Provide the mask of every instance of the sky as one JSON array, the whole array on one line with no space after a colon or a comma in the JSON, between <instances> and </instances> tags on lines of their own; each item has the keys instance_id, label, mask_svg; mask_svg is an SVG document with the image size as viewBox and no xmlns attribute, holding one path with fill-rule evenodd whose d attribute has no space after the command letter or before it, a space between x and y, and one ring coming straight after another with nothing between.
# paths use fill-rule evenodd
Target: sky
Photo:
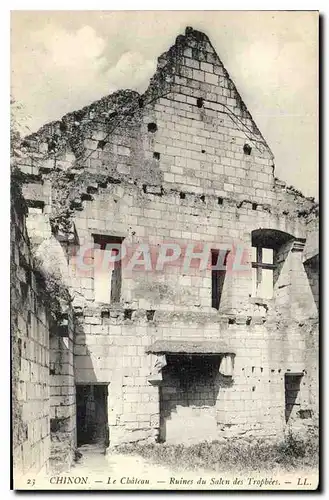
<instances>
[{"instance_id":1,"label":"sky","mask_svg":"<svg viewBox=\"0 0 329 500\"><path fill-rule=\"evenodd\" d=\"M300 190L307 196L318 197L318 16L316 12L298 11L68 11L12 11L11 16L11 93L21 106L21 120L31 133L47 122L61 118L64 114L82 107L120 88L128 88L144 92L156 68L157 57L173 44L177 35L184 33L186 26L190 26L207 34L275 157L275 175Z\"/></svg>"}]
</instances>

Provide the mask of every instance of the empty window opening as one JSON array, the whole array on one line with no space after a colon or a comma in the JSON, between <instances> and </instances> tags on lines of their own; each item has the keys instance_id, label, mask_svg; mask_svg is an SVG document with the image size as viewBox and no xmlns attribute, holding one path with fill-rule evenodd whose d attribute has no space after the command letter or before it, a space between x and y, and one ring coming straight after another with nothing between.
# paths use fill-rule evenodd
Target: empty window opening
<instances>
[{"instance_id":1,"label":"empty window opening","mask_svg":"<svg viewBox=\"0 0 329 500\"><path fill-rule=\"evenodd\" d=\"M222 269L226 264L227 254L225 251L224 259L222 253L218 250L211 250L211 259L212 267L211 272L212 294L212 307L218 310L220 306L221 300L225 279L226 269Z\"/></svg>"},{"instance_id":2,"label":"empty window opening","mask_svg":"<svg viewBox=\"0 0 329 500\"><path fill-rule=\"evenodd\" d=\"M184 192L180 192L180 199L185 199L186 197L185 193Z\"/></svg>"},{"instance_id":3,"label":"empty window opening","mask_svg":"<svg viewBox=\"0 0 329 500\"><path fill-rule=\"evenodd\" d=\"M157 127L156 123L152 122L150 123L148 123L148 131L152 133L155 133L157 131Z\"/></svg>"},{"instance_id":4,"label":"empty window opening","mask_svg":"<svg viewBox=\"0 0 329 500\"><path fill-rule=\"evenodd\" d=\"M198 98L197 99L197 106L198 108L202 108L204 105L204 99L200 97Z\"/></svg>"},{"instance_id":5,"label":"empty window opening","mask_svg":"<svg viewBox=\"0 0 329 500\"><path fill-rule=\"evenodd\" d=\"M153 155L154 159L159 160L160 160L160 153L158 152L154 152Z\"/></svg>"},{"instance_id":6,"label":"empty window opening","mask_svg":"<svg viewBox=\"0 0 329 500\"><path fill-rule=\"evenodd\" d=\"M218 204L221 205L223 204L223 198L222 197L218 197Z\"/></svg>"},{"instance_id":7,"label":"empty window opening","mask_svg":"<svg viewBox=\"0 0 329 500\"><path fill-rule=\"evenodd\" d=\"M76 405L77 443L78 447L84 445L97 445L104 451L109 445L108 410L108 384L99 384L95 385L76 385Z\"/></svg>"},{"instance_id":8,"label":"empty window opening","mask_svg":"<svg viewBox=\"0 0 329 500\"><path fill-rule=\"evenodd\" d=\"M116 303L120 302L121 292L121 285L122 277L121 264L122 244L123 238L119 237L104 235L93 235L94 239L93 259L94 279L94 294L95 302L110 303Z\"/></svg>"},{"instance_id":9,"label":"empty window opening","mask_svg":"<svg viewBox=\"0 0 329 500\"><path fill-rule=\"evenodd\" d=\"M252 150L251 146L248 144L244 144L243 149L245 155L250 155Z\"/></svg>"},{"instance_id":10,"label":"empty window opening","mask_svg":"<svg viewBox=\"0 0 329 500\"><path fill-rule=\"evenodd\" d=\"M258 207L257 203L252 203L252 210L257 210L257 205Z\"/></svg>"},{"instance_id":11,"label":"empty window opening","mask_svg":"<svg viewBox=\"0 0 329 500\"><path fill-rule=\"evenodd\" d=\"M299 374L285 373L284 381L285 385L285 419L286 423L294 420L298 418L301 404L300 389L301 380L303 375Z\"/></svg>"},{"instance_id":12,"label":"empty window opening","mask_svg":"<svg viewBox=\"0 0 329 500\"><path fill-rule=\"evenodd\" d=\"M257 246L252 246L252 296L267 299L273 298L273 290L274 282L273 273L276 266L273 263L273 249Z\"/></svg>"}]
</instances>

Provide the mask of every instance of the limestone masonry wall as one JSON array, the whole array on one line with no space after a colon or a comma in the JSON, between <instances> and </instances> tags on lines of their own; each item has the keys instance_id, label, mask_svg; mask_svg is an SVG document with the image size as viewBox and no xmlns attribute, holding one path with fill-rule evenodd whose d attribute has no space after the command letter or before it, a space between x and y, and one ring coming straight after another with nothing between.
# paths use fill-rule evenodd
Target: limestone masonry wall
<instances>
[{"instance_id":1,"label":"limestone masonry wall","mask_svg":"<svg viewBox=\"0 0 329 500\"><path fill-rule=\"evenodd\" d=\"M12 363L13 458L15 475L21 481L24 476L32 478L37 474L46 474L52 469L51 456L58 454L55 444L59 430L51 427L52 413L57 417L64 416L67 402L64 398L65 390L71 395L71 407L70 435L65 433L65 446L71 449L69 461L60 465L67 467L71 463L76 442L75 437L75 386L73 378L73 335L71 318L70 344L67 349L65 361L58 358L59 351L53 351L53 344L62 340L58 337L60 326L56 324L56 312L58 296L51 296L33 255L26 225L27 207L21 193L19 184L14 173L12 185L11 228L11 329ZM63 370L64 362L71 363L71 380L65 384L61 380L59 392L57 394L53 376L54 357L60 363L55 368Z\"/></svg>"}]
</instances>

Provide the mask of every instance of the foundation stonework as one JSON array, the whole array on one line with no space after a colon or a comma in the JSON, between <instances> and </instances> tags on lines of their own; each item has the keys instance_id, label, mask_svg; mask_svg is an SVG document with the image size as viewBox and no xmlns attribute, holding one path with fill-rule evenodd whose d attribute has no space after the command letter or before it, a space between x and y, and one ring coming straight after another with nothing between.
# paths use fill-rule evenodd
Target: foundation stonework
<instances>
[{"instance_id":1,"label":"foundation stonework","mask_svg":"<svg viewBox=\"0 0 329 500\"><path fill-rule=\"evenodd\" d=\"M109 446L132 442L152 442L169 438L168 442L193 442L206 439L227 439L231 437L281 439L290 428L305 432L318 426L318 249L316 243L318 208L313 201L274 177L273 155L206 35L188 27L169 51L159 57L157 70L144 94L126 90L117 92L45 126L24 140L17 163L24 176L23 194L30 209L28 220L29 236L36 246L52 236L61 244L56 248L64 263L60 275L68 287L72 301L71 327L65 337L50 337L50 351L45 339L45 371L52 362L56 371L56 356L65 338L61 370L49 378L51 402L46 398L51 419L67 419L56 453L64 453L67 461L72 459L75 427L75 385L108 384L107 413ZM237 248L243 247L243 270L227 269L222 283L218 309L212 306L212 272L209 266L201 271L195 263L183 269L183 257L161 270L154 269L154 257L163 243L176 244L185 251L192 243L197 250L207 244L212 251L227 247L240 263ZM82 247L93 249L100 237L121 240L128 250L120 269L120 300L95 301L96 266L92 249L83 270L78 255ZM262 247L273 249L273 298L252 297L252 238ZM296 418L287 421L285 374L297 374L301 379L299 394L295 402ZM138 245L149 245L151 269L128 266ZM159 353L153 347L160 339L166 347ZM50 431L48 427L43 438L49 447ZM222 363L227 354L233 355L226 364ZM155 368L158 359L164 366Z\"/></svg>"}]
</instances>

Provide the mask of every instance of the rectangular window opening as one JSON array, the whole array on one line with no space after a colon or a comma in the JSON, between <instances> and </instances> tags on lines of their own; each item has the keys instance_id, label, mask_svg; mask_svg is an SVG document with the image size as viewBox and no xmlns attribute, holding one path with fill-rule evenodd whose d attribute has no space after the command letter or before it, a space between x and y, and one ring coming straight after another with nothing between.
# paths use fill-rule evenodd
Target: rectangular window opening
<instances>
[{"instance_id":1,"label":"rectangular window opening","mask_svg":"<svg viewBox=\"0 0 329 500\"><path fill-rule=\"evenodd\" d=\"M285 419L286 423L297 418L298 418L300 408L301 404L300 391L300 387L303 374L296 374L286 373L284 378L285 386Z\"/></svg>"},{"instance_id":2,"label":"rectangular window opening","mask_svg":"<svg viewBox=\"0 0 329 500\"><path fill-rule=\"evenodd\" d=\"M274 280L274 271L276 266L273 263L273 249L253 246L252 249L252 296L265 299L269 299L273 298Z\"/></svg>"},{"instance_id":3,"label":"rectangular window opening","mask_svg":"<svg viewBox=\"0 0 329 500\"><path fill-rule=\"evenodd\" d=\"M211 263L212 267L211 271L212 293L212 307L218 310L220 306L223 289L225 280L226 270L220 267L226 266L227 252L223 260L222 256L219 250L211 250ZM217 266L220 269L216 269Z\"/></svg>"},{"instance_id":4,"label":"rectangular window opening","mask_svg":"<svg viewBox=\"0 0 329 500\"><path fill-rule=\"evenodd\" d=\"M121 263L122 247L123 238L119 237L104 235L93 235L94 241L93 261L94 275L94 296L95 302L99 302L109 304L120 302L121 295L122 273Z\"/></svg>"}]
</instances>

